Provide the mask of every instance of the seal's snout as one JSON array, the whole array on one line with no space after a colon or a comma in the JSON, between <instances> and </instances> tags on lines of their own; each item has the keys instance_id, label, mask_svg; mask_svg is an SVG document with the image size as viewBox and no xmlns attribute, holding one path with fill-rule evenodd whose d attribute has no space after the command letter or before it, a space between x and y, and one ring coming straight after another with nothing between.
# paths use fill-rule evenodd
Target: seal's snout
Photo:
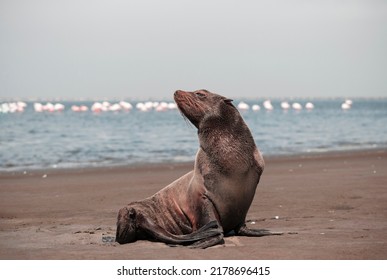
<instances>
[{"instance_id":1,"label":"seal's snout","mask_svg":"<svg viewBox=\"0 0 387 280\"><path fill-rule=\"evenodd\" d=\"M174 94L174 97L175 99L181 97L185 92L181 90L176 90Z\"/></svg>"},{"instance_id":2,"label":"seal's snout","mask_svg":"<svg viewBox=\"0 0 387 280\"><path fill-rule=\"evenodd\" d=\"M186 93L189 93L182 90L176 90L174 94L174 99L180 110L182 108L180 108L183 104L184 102L185 104L188 97L188 94Z\"/></svg>"}]
</instances>

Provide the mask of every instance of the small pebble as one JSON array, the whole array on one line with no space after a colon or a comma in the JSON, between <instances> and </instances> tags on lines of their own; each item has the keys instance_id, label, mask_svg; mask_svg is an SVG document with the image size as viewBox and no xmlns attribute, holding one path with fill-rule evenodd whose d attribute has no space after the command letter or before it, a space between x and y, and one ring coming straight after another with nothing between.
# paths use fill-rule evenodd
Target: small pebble
<instances>
[{"instance_id":1,"label":"small pebble","mask_svg":"<svg viewBox=\"0 0 387 280\"><path fill-rule=\"evenodd\" d=\"M43 178L47 178L47 174L45 174L41 177Z\"/></svg>"},{"instance_id":2,"label":"small pebble","mask_svg":"<svg viewBox=\"0 0 387 280\"><path fill-rule=\"evenodd\" d=\"M102 236L102 242L105 243L110 243L115 242L115 237L111 236Z\"/></svg>"}]
</instances>

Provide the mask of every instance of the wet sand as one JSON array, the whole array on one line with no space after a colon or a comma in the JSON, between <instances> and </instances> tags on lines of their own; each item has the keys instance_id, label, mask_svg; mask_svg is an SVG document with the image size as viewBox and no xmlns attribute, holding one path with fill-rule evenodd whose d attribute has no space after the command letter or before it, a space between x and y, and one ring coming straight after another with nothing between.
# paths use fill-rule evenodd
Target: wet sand
<instances>
[{"instance_id":1,"label":"wet sand","mask_svg":"<svg viewBox=\"0 0 387 280\"><path fill-rule=\"evenodd\" d=\"M258 238L230 236L225 239L225 244L202 250L195 250L182 247L172 248L162 243L144 241L123 245L112 242L102 242L103 237L114 236L117 210L131 201L142 199L149 196L192 169L193 163L152 165L74 170L46 170L12 173L0 173L0 259L334 259L387 259L387 150L373 150L367 151L335 153L286 157L266 157L266 168L247 216L250 227L263 228L288 233L284 235Z\"/></svg>"}]
</instances>

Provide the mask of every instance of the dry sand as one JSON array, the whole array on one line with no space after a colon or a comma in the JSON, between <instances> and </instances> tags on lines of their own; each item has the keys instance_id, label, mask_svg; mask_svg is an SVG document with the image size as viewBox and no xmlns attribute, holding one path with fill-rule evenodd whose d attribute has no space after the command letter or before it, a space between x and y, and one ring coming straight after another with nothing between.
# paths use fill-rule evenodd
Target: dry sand
<instances>
[{"instance_id":1,"label":"dry sand","mask_svg":"<svg viewBox=\"0 0 387 280\"><path fill-rule=\"evenodd\" d=\"M63 170L45 170L23 173L0 173L0 259L387 259L387 150L374 150L370 151L335 153L321 155L266 158L266 168L247 216L251 227L296 233L260 238L232 236L225 238L225 244L202 250L195 250L182 247L172 248L162 243L142 241L124 245L102 242L103 236L114 236L117 211L127 203L149 196L192 169L193 164L169 164L97 169Z\"/></svg>"}]
</instances>

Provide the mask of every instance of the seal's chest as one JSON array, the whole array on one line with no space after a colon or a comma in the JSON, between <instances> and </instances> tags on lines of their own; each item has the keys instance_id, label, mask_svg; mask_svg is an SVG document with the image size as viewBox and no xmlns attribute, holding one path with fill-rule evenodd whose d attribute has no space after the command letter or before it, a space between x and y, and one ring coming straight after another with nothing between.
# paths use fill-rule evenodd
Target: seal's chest
<instances>
[{"instance_id":1,"label":"seal's chest","mask_svg":"<svg viewBox=\"0 0 387 280\"><path fill-rule=\"evenodd\" d=\"M232 180L230 178L219 181L218 185L214 187L210 195L211 201L214 203L222 222L222 226L227 228L236 226L243 222L254 197L257 184L256 180L251 176L246 176L244 179Z\"/></svg>"}]
</instances>

